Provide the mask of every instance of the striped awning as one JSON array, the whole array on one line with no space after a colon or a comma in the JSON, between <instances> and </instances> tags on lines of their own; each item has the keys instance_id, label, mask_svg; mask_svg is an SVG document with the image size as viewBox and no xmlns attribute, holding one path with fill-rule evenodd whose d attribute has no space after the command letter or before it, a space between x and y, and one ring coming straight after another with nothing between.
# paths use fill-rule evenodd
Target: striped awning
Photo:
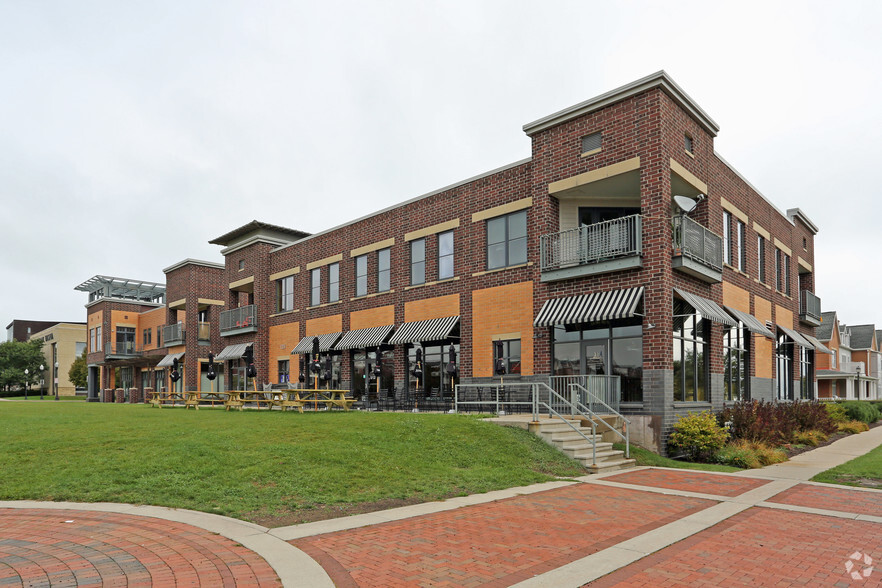
<instances>
[{"instance_id":1,"label":"striped awning","mask_svg":"<svg viewBox=\"0 0 882 588\"><path fill-rule=\"evenodd\" d=\"M543 327L558 325L586 323L633 317L644 293L643 286L633 288L600 292L553 299L545 301L534 322L534 326Z\"/></svg>"},{"instance_id":2,"label":"striped awning","mask_svg":"<svg viewBox=\"0 0 882 588\"><path fill-rule=\"evenodd\" d=\"M403 323L388 342L393 345L427 341L437 341L447 339L460 320L459 316L448 317L405 323Z\"/></svg>"},{"instance_id":3,"label":"striped awning","mask_svg":"<svg viewBox=\"0 0 882 588\"><path fill-rule=\"evenodd\" d=\"M319 342L319 348L320 352L326 352L332 349L340 338L343 332L337 332L318 335L305 336L295 347L290 354L304 354L312 352L314 338L318 336Z\"/></svg>"},{"instance_id":4,"label":"striped awning","mask_svg":"<svg viewBox=\"0 0 882 588\"><path fill-rule=\"evenodd\" d=\"M789 328L782 326L780 324L776 326L782 331L792 340L797 344L807 349L815 349L814 345L801 334Z\"/></svg>"},{"instance_id":5,"label":"striped awning","mask_svg":"<svg viewBox=\"0 0 882 588\"><path fill-rule=\"evenodd\" d=\"M216 361L234 360L243 357L247 348L254 343L244 343L242 344L230 345L224 348L215 358Z\"/></svg>"},{"instance_id":6,"label":"striped awning","mask_svg":"<svg viewBox=\"0 0 882 588\"><path fill-rule=\"evenodd\" d=\"M745 328L754 333L760 334L772 339L774 339L774 334L758 319L754 316L729 306L725 306L726 311L736 319L741 321L744 325Z\"/></svg>"},{"instance_id":7,"label":"striped awning","mask_svg":"<svg viewBox=\"0 0 882 588\"><path fill-rule=\"evenodd\" d=\"M382 344L394 328L394 325L387 325L355 330L346 332L334 348L337 350L358 349L377 347Z\"/></svg>"},{"instance_id":8,"label":"striped awning","mask_svg":"<svg viewBox=\"0 0 882 588\"><path fill-rule=\"evenodd\" d=\"M712 321L729 326L737 326L737 324L721 307L711 300L686 292L677 288L673 288L675 292L704 317Z\"/></svg>"},{"instance_id":9,"label":"striped awning","mask_svg":"<svg viewBox=\"0 0 882 588\"><path fill-rule=\"evenodd\" d=\"M814 347L819 352L832 355L834 353L824 345L816 338L810 335L802 335L805 339L809 341Z\"/></svg>"},{"instance_id":10,"label":"striped awning","mask_svg":"<svg viewBox=\"0 0 882 588\"><path fill-rule=\"evenodd\" d=\"M156 367L169 367L173 366L174 359L182 360L181 359L186 354L183 352L179 353L171 354L165 356L157 365Z\"/></svg>"}]
</instances>

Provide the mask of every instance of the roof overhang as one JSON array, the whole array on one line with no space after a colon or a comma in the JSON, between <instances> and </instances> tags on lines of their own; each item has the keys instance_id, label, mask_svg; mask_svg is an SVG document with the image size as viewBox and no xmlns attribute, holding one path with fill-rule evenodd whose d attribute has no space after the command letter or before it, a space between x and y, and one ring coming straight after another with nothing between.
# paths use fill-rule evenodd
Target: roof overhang
<instances>
[{"instance_id":1,"label":"roof overhang","mask_svg":"<svg viewBox=\"0 0 882 588\"><path fill-rule=\"evenodd\" d=\"M687 113L712 136L716 136L719 131L719 127L704 110L675 83L665 71L661 70L650 75L583 102L524 125L523 129L526 134L530 136L573 119L583 116L652 89L661 89L681 108Z\"/></svg>"},{"instance_id":2,"label":"roof overhang","mask_svg":"<svg viewBox=\"0 0 882 588\"><path fill-rule=\"evenodd\" d=\"M173 271L189 265L199 266L224 270L226 266L222 263L219 263L187 258L164 269L163 272L167 274Z\"/></svg>"}]
</instances>

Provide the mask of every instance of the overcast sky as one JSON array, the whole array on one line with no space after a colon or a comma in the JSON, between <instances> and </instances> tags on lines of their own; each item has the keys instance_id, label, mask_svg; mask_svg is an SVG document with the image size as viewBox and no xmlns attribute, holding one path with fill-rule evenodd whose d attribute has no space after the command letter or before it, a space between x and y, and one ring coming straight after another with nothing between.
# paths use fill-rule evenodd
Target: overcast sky
<instances>
[{"instance_id":1,"label":"overcast sky","mask_svg":"<svg viewBox=\"0 0 882 588\"><path fill-rule=\"evenodd\" d=\"M0 224L3 326L16 319L85 321L86 294L72 290L95 273L164 282L162 269L188 257L222 262L218 247L207 241L255 218L312 233L531 155L523 124L663 69L721 126L715 149L781 210L798 206L821 228L816 240L816 289L825 310L837 310L842 322L882 324L879 222L882 196L877 184L882 151L880 2L609 2L500 1L234 2L211 1L90 2L0 0Z\"/></svg>"}]
</instances>

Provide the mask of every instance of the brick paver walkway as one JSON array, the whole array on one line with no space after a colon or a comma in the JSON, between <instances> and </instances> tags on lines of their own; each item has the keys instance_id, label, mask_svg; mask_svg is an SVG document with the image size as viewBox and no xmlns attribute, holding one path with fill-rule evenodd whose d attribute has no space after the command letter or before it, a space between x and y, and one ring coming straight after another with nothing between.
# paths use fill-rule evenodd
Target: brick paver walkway
<instances>
[{"instance_id":1,"label":"brick paver walkway","mask_svg":"<svg viewBox=\"0 0 882 588\"><path fill-rule=\"evenodd\" d=\"M852 561L851 571L860 573L867 567L863 559L851 560L853 553L882 555L882 528L876 523L764 508L751 508L687 539L646 557L588 585L597 588L613 586L648 587L673 586L879 586L882 582L882 574L877 571L866 578L852 579L846 566L846 561Z\"/></svg>"},{"instance_id":2,"label":"brick paver walkway","mask_svg":"<svg viewBox=\"0 0 882 588\"><path fill-rule=\"evenodd\" d=\"M768 480L740 477L728 476L689 470L658 469L651 468L605 477L606 481L645 486L731 497L737 496L768 483Z\"/></svg>"},{"instance_id":3,"label":"brick paver walkway","mask_svg":"<svg viewBox=\"0 0 882 588\"><path fill-rule=\"evenodd\" d=\"M280 582L275 572L260 556L224 537L193 526L156 518L80 510L0 509L0 586L204 586L208 587L229 586L279 586Z\"/></svg>"},{"instance_id":4,"label":"brick paver walkway","mask_svg":"<svg viewBox=\"0 0 882 588\"><path fill-rule=\"evenodd\" d=\"M799 484L769 499L769 502L836 511L876 516L882 518L882 492L870 492L841 488L803 484Z\"/></svg>"},{"instance_id":5,"label":"brick paver walkway","mask_svg":"<svg viewBox=\"0 0 882 588\"><path fill-rule=\"evenodd\" d=\"M392 522L291 541L323 566L337 586L506 586L550 570L713 505L715 501L657 494L590 484L576 484L568 487Z\"/></svg>"}]
</instances>

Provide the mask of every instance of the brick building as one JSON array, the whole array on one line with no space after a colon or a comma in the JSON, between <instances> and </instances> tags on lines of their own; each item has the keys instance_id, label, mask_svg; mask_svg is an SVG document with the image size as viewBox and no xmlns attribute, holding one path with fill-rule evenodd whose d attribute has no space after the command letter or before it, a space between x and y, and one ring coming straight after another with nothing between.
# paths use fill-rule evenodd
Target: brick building
<instances>
[{"instance_id":1,"label":"brick building","mask_svg":"<svg viewBox=\"0 0 882 588\"><path fill-rule=\"evenodd\" d=\"M190 339L171 351L203 357L208 346L224 365L227 388L245 386L243 354L253 352L260 384L298 381L315 338L319 340L322 367L334 386L362 393L380 356L380 387L404 396L418 385L412 370L419 351L423 361L422 389L439 396L449 389L452 346L458 383L490 381L497 359L506 365L506 381L542 381L561 391L571 382L601 391L632 420L632 439L661 451L672 421L689 410L717 409L733 398L793 399L814 397L814 354L827 349L812 337L820 319L820 300L814 293L814 224L798 207L781 212L713 150L718 125L664 73L660 72L523 126L532 144L531 157L315 234L254 221L211 241L223 247L223 279L168 298L167 319L193 321L193 297L220 318L219 338L198 349ZM202 386L188 358L186 385ZM179 279L167 270L168 284Z\"/></svg>"}]
</instances>

